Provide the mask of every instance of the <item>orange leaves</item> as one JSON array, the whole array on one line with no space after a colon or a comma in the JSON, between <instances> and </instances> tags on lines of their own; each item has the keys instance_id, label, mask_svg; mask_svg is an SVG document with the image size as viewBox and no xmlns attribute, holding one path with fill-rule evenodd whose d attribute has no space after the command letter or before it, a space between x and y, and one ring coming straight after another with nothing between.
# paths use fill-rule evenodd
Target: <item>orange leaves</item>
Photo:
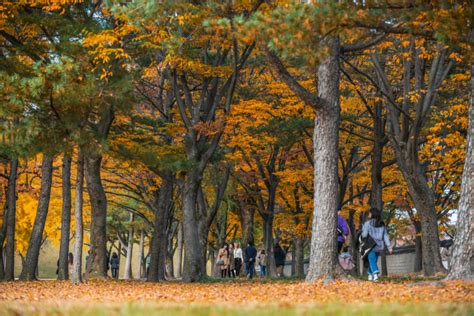
<instances>
[{"instance_id":1,"label":"orange leaves","mask_svg":"<svg viewBox=\"0 0 474 316\"><path fill-rule=\"evenodd\" d=\"M372 283L361 281L336 281L324 286L321 281L313 285L301 282L277 283L241 282L205 284L195 283L191 284L177 283L117 282L96 281L78 285L74 285L66 281L40 281L38 282L18 282L0 283L0 301L14 301L25 302L40 301L50 303L70 303L83 304L103 302L114 303L120 303L133 301L142 303L151 302L158 304L187 304L192 303L200 305L229 304L239 306L255 303L264 304L284 304L290 306L302 304L317 304L333 302L356 303L373 303L375 299L383 303L419 303L423 302L444 303L468 303L474 300L474 284L471 282L453 281L438 283L413 284L408 282L402 283Z\"/></svg>"}]
</instances>

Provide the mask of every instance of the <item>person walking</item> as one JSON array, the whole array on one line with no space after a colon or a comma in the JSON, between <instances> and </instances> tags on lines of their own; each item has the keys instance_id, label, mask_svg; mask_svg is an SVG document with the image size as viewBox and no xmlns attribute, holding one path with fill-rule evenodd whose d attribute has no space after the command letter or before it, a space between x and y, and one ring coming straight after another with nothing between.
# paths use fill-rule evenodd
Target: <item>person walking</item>
<instances>
[{"instance_id":1,"label":"person walking","mask_svg":"<svg viewBox=\"0 0 474 316\"><path fill-rule=\"evenodd\" d=\"M274 249L274 256L276 267L276 272L278 277L284 276L283 275L283 271L286 257L286 253L285 252L282 248L279 243L276 243Z\"/></svg>"},{"instance_id":2,"label":"person walking","mask_svg":"<svg viewBox=\"0 0 474 316\"><path fill-rule=\"evenodd\" d=\"M346 238L349 234L349 229L348 225L346 221L340 214L341 209L338 210L337 229L337 236L338 254L340 253L342 249L345 242Z\"/></svg>"},{"instance_id":3,"label":"person walking","mask_svg":"<svg viewBox=\"0 0 474 316\"><path fill-rule=\"evenodd\" d=\"M247 247L245 248L244 255L245 264L247 276L247 278L252 279L254 274L254 270L255 260L257 255L257 251L255 247L254 246L252 241L249 241Z\"/></svg>"},{"instance_id":4,"label":"person walking","mask_svg":"<svg viewBox=\"0 0 474 316\"><path fill-rule=\"evenodd\" d=\"M242 250L239 243L234 243L235 247L233 252L234 258L234 264L236 277L239 277L240 271L242 267L243 259L243 255Z\"/></svg>"},{"instance_id":5,"label":"person walking","mask_svg":"<svg viewBox=\"0 0 474 316\"><path fill-rule=\"evenodd\" d=\"M218 254L218 258L217 265L220 266L221 274L221 278L225 278L227 276L227 272L229 265L229 251L227 243L224 243L223 247L219 250Z\"/></svg>"},{"instance_id":6,"label":"person walking","mask_svg":"<svg viewBox=\"0 0 474 316\"><path fill-rule=\"evenodd\" d=\"M379 278L378 258L380 253L387 247L390 253L392 253L391 243L388 235L386 227L381 217L381 211L376 208L372 208L369 210L371 218L364 223L362 230L362 238L367 238L369 235L375 242L375 246L369 251L367 256L369 265L368 270L368 280L377 282Z\"/></svg>"},{"instance_id":7,"label":"person walking","mask_svg":"<svg viewBox=\"0 0 474 316\"><path fill-rule=\"evenodd\" d=\"M257 258L257 260L260 270L260 277L263 278L266 276L266 268L267 260L266 256L265 251L266 250L262 249L259 254Z\"/></svg>"},{"instance_id":8,"label":"person walking","mask_svg":"<svg viewBox=\"0 0 474 316\"><path fill-rule=\"evenodd\" d=\"M118 279L119 264L119 258L116 252L113 252L110 262L111 268L112 277L115 279Z\"/></svg>"}]
</instances>

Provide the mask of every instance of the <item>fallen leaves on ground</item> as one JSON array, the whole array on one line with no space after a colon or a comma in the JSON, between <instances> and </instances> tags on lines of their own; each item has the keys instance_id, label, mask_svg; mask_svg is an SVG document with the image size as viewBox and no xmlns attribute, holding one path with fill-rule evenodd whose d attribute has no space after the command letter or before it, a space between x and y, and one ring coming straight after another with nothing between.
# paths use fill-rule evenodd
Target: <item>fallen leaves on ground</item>
<instances>
[{"instance_id":1,"label":"fallen leaves on ground","mask_svg":"<svg viewBox=\"0 0 474 316\"><path fill-rule=\"evenodd\" d=\"M325 286L321 283L309 284L302 282L269 282L265 283L253 282L199 283L190 284L174 282L150 283L135 281L93 281L78 285L73 285L66 281L52 281L20 282L0 282L0 301L60 303L65 302L74 304L81 303L111 303L148 302L166 305L171 304L193 304L204 305L229 304L276 304L282 306L292 306L298 304L316 304L337 302L352 303L362 303L383 302L406 303L431 302L442 303L474 303L474 282L453 281L424 283L373 283L361 281L334 281Z\"/></svg>"}]
</instances>

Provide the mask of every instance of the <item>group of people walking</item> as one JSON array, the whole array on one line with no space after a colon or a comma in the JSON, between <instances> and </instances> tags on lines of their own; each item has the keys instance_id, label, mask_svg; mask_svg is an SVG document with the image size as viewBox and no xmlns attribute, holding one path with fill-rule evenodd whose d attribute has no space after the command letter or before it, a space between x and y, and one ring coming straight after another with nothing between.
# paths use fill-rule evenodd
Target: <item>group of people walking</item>
<instances>
[{"instance_id":1,"label":"group of people walking","mask_svg":"<svg viewBox=\"0 0 474 316\"><path fill-rule=\"evenodd\" d=\"M239 277L240 274L243 268L246 276L251 279L254 275L258 266L259 276L264 278L267 274L268 256L264 249L259 250L258 252L251 240L243 251L238 243L229 244L225 243L219 250L216 264L219 268L221 278L231 277L232 278ZM281 246L277 243L273 250L274 260L275 258L276 272L277 276L283 276L283 268L285 263L286 253Z\"/></svg>"}]
</instances>

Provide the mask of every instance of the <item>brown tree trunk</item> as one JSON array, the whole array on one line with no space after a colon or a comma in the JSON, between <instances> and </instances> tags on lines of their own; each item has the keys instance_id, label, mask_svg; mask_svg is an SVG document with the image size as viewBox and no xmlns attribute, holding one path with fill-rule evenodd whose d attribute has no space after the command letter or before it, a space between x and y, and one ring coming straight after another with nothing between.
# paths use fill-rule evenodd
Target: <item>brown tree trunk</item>
<instances>
[{"instance_id":1,"label":"brown tree trunk","mask_svg":"<svg viewBox=\"0 0 474 316\"><path fill-rule=\"evenodd\" d=\"M296 236L295 241L295 251L294 255L295 265L295 276L298 277L304 277L304 239Z\"/></svg>"},{"instance_id":2,"label":"brown tree trunk","mask_svg":"<svg viewBox=\"0 0 474 316\"><path fill-rule=\"evenodd\" d=\"M165 280L166 266L166 258L168 238L168 225L172 207L173 199L174 177L168 174L167 176L162 178L162 182L155 199L157 202L156 204L154 226L150 247L150 263L149 272L147 277L147 281L154 282Z\"/></svg>"},{"instance_id":3,"label":"brown tree trunk","mask_svg":"<svg viewBox=\"0 0 474 316\"><path fill-rule=\"evenodd\" d=\"M383 190L382 182L383 152L383 140L384 136L382 116L382 108L380 103L376 103L374 111L374 143L372 152L371 171L371 193L370 206L378 209L382 211L384 205L382 196Z\"/></svg>"},{"instance_id":4,"label":"brown tree trunk","mask_svg":"<svg viewBox=\"0 0 474 316\"><path fill-rule=\"evenodd\" d=\"M90 239L91 243L90 248L91 252L89 258L88 271L86 271L87 278L107 278L107 253L106 244L107 240L106 235L106 227L107 201L101 178L101 169L102 155L94 150L90 150L84 155L85 171L85 176L89 198L91 206L91 218Z\"/></svg>"},{"instance_id":5,"label":"brown tree trunk","mask_svg":"<svg viewBox=\"0 0 474 316\"><path fill-rule=\"evenodd\" d=\"M262 217L264 221L263 226L263 244L265 251L267 260L267 264L266 269L267 269L266 274L267 277L274 277L277 275L276 271L276 267L274 255L274 248L273 225L273 219L274 219L273 215L266 215Z\"/></svg>"},{"instance_id":6,"label":"brown tree trunk","mask_svg":"<svg viewBox=\"0 0 474 316\"><path fill-rule=\"evenodd\" d=\"M244 205L241 209L241 213L240 220L241 218L242 236L242 243L241 248L244 249L248 245L249 241L254 241L254 224L255 208L251 206Z\"/></svg>"},{"instance_id":7,"label":"brown tree trunk","mask_svg":"<svg viewBox=\"0 0 474 316\"><path fill-rule=\"evenodd\" d=\"M145 275L145 269L143 269L144 255L144 247L145 237L145 233L143 229L141 229L140 232L140 236L138 252L137 277L140 279L144 277Z\"/></svg>"},{"instance_id":8,"label":"brown tree trunk","mask_svg":"<svg viewBox=\"0 0 474 316\"><path fill-rule=\"evenodd\" d=\"M184 237L184 242L185 246L184 253L183 281L188 282L195 282L205 275L206 271L203 270L202 260L204 251L202 248L198 226L197 213L197 196L200 184L198 177L194 172L190 172L186 177L182 191L183 201L183 209L184 217L183 221Z\"/></svg>"},{"instance_id":9,"label":"brown tree trunk","mask_svg":"<svg viewBox=\"0 0 474 316\"><path fill-rule=\"evenodd\" d=\"M10 172L8 181L7 198L7 202L8 208L6 222L6 234L5 257L5 280L9 281L14 279L14 268L15 246L15 236L16 214L16 185L18 170L18 159L12 159L10 163Z\"/></svg>"},{"instance_id":10,"label":"brown tree trunk","mask_svg":"<svg viewBox=\"0 0 474 316\"><path fill-rule=\"evenodd\" d=\"M21 280L33 280L37 278L38 259L43 239L43 233L49 207L52 182L53 166L53 157L43 153L42 166L42 173L40 193L36 216L29 243L24 265L20 277Z\"/></svg>"},{"instance_id":11,"label":"brown tree trunk","mask_svg":"<svg viewBox=\"0 0 474 316\"><path fill-rule=\"evenodd\" d=\"M414 223L415 229L415 259L414 272L418 272L422 271L423 267L422 250L421 229L421 225L419 221L415 221Z\"/></svg>"},{"instance_id":12,"label":"brown tree trunk","mask_svg":"<svg viewBox=\"0 0 474 316\"><path fill-rule=\"evenodd\" d=\"M0 280L2 280L5 278L4 255L4 243L6 235L7 227L7 212L8 202L6 201L3 208L2 221L2 226L0 229Z\"/></svg>"},{"instance_id":13,"label":"brown tree trunk","mask_svg":"<svg viewBox=\"0 0 474 316\"><path fill-rule=\"evenodd\" d=\"M58 280L65 280L69 279L68 262L69 247L70 233L71 211L71 159L70 155L66 153L63 158L62 173L62 204L61 227L60 252L59 253Z\"/></svg>"},{"instance_id":14,"label":"brown tree trunk","mask_svg":"<svg viewBox=\"0 0 474 316\"><path fill-rule=\"evenodd\" d=\"M71 278L73 284L77 284L82 282L82 258L83 236L83 197L84 175L84 161L82 151L80 148L78 152L77 165L76 185L75 190L75 205L74 209L75 223L75 240L74 253L73 270Z\"/></svg>"},{"instance_id":15,"label":"brown tree trunk","mask_svg":"<svg viewBox=\"0 0 474 316\"><path fill-rule=\"evenodd\" d=\"M181 221L178 225L177 246L177 257L175 273L175 278L181 278L182 274L182 268L183 248L183 230Z\"/></svg>"},{"instance_id":16,"label":"brown tree trunk","mask_svg":"<svg viewBox=\"0 0 474 316\"><path fill-rule=\"evenodd\" d=\"M459 203L456 235L450 263L450 269L447 279L457 279L470 280L474 279L474 257L473 255L474 241L472 229L474 221L474 153L473 155L474 147L474 61L471 61L471 90L469 116L469 122L465 162L462 179L461 192L461 197ZM474 31L471 29L471 40L474 35Z\"/></svg>"},{"instance_id":17,"label":"brown tree trunk","mask_svg":"<svg viewBox=\"0 0 474 316\"><path fill-rule=\"evenodd\" d=\"M338 190L338 149L340 114L340 106L338 52L338 41L334 39L329 39L329 55L320 65L318 71L318 94L323 106L315 109L315 125L313 137L314 145L314 205L311 246L310 262L306 279L309 283L321 278L332 279L335 275L337 262L336 261L337 246L336 241L337 237L336 228L337 224Z\"/></svg>"}]
</instances>

